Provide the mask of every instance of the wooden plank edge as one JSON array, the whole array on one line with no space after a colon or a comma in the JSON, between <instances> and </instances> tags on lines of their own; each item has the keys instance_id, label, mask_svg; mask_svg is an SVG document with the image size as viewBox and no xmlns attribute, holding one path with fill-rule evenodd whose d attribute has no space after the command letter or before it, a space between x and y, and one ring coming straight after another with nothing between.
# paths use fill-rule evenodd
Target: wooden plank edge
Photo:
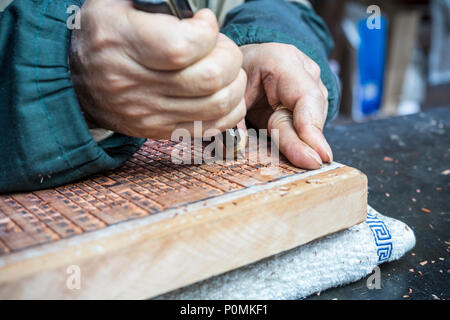
<instances>
[{"instance_id":1,"label":"wooden plank edge","mask_svg":"<svg viewBox=\"0 0 450 320\"><path fill-rule=\"evenodd\" d=\"M107 298L148 298L235 268L313 240L317 235L295 235L295 229L317 215L332 221L331 225L320 236L347 228L365 219L367 200L367 178L356 169L344 167L314 175L313 182L308 182L308 177L278 186L269 192L265 190L240 197L238 202L228 201L214 207L201 207L186 215L181 215L137 228L122 228L121 232L108 234L92 241L61 247L62 251L48 253L42 256L33 256L32 252L28 252L28 258L9 265L0 266L0 298ZM72 292L64 286L68 276L66 272L67 265L79 264L86 289ZM258 235L267 234L267 224L274 229L268 245L262 247L261 243L267 243L267 239L259 239ZM301 209L289 204L289 210L279 213L280 204L286 202L290 203L301 201ZM256 212L251 208L255 201L262 202L268 209L264 212ZM180 266L180 255L184 255L187 250L194 259L184 259L185 264ZM223 244L213 240L218 234L224 239ZM343 211L338 208L345 203L350 209ZM333 216L329 216L330 203L333 210ZM323 178L328 184L315 182ZM236 210L242 210L242 214L236 215Z\"/></svg>"},{"instance_id":2,"label":"wooden plank edge","mask_svg":"<svg viewBox=\"0 0 450 320\"><path fill-rule=\"evenodd\" d=\"M154 226L158 222L193 213L200 209L214 207L227 202L231 202L243 196L260 192L295 181L304 179L324 172L328 172L345 166L338 163L334 163L317 170L305 172L282 178L276 181L261 185L257 185L238 191L184 205L142 218L123 222L94 231L86 233L54 242L32 247L0 257L0 277L0 284L4 282L6 277L5 268L7 266L17 265L21 262L55 254L60 255L59 253L69 248L77 248L86 244L84 243L92 243L100 239L107 237L112 237L125 232L127 235L132 230ZM86 257L99 254L98 249L91 252L85 252L82 254ZM129 237L123 245L124 247L136 240L135 237ZM107 243L103 243L103 253L110 249ZM75 257L66 252L66 255L72 259ZM37 271L30 268L30 273ZM9 280L14 279L8 276Z\"/></svg>"}]
</instances>

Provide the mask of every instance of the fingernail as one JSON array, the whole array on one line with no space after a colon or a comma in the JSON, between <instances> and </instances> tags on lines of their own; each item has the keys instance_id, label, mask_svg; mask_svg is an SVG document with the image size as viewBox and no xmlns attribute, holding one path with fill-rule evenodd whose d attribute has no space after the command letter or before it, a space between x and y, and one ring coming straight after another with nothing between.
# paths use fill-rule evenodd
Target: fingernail
<instances>
[{"instance_id":1,"label":"fingernail","mask_svg":"<svg viewBox=\"0 0 450 320\"><path fill-rule=\"evenodd\" d=\"M313 158L321 167L323 164L323 163L320 157L316 152L311 149L307 149L307 151L311 158Z\"/></svg>"},{"instance_id":2,"label":"fingernail","mask_svg":"<svg viewBox=\"0 0 450 320\"><path fill-rule=\"evenodd\" d=\"M326 153L328 157L328 163L332 163L333 161L333 154L330 146L326 140L324 136L323 137L323 142L322 142L324 147L326 151Z\"/></svg>"},{"instance_id":3,"label":"fingernail","mask_svg":"<svg viewBox=\"0 0 450 320\"><path fill-rule=\"evenodd\" d=\"M329 151L327 151L327 154L329 159L329 163L332 163L333 161L333 156L331 152Z\"/></svg>"},{"instance_id":4,"label":"fingernail","mask_svg":"<svg viewBox=\"0 0 450 320\"><path fill-rule=\"evenodd\" d=\"M323 134L323 132L316 127L312 127L314 128L313 133L315 136L317 142L318 140L319 146L321 151L326 153L328 159L324 159L325 162L329 163L333 162L332 150Z\"/></svg>"}]
</instances>

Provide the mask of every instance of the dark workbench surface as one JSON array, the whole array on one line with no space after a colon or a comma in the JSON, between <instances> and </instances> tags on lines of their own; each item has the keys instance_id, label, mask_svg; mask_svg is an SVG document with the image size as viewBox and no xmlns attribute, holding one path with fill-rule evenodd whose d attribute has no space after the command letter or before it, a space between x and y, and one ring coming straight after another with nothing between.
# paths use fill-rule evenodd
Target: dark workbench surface
<instances>
[{"instance_id":1,"label":"dark workbench surface","mask_svg":"<svg viewBox=\"0 0 450 320\"><path fill-rule=\"evenodd\" d=\"M362 170L369 178L369 204L381 213L398 219L406 223L414 230L417 242L415 248L398 261L381 265L381 290L368 290L366 284L367 278L348 286L332 289L310 298L311 299L450 299L450 266L449 262L450 240L450 173L442 174L446 170L450 170L450 108L440 108L412 116L400 117L361 124L331 128L325 132L334 150L335 160ZM428 261L422 266L419 262Z\"/></svg>"}]
</instances>

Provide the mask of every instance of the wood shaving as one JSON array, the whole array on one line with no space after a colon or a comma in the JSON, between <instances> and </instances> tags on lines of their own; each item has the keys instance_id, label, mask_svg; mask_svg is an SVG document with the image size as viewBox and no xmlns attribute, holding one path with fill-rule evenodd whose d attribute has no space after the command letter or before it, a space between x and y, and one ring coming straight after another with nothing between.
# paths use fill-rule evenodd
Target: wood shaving
<instances>
[{"instance_id":1,"label":"wood shaving","mask_svg":"<svg viewBox=\"0 0 450 320\"><path fill-rule=\"evenodd\" d=\"M311 184L322 184L323 182L319 179L309 179L311 180L307 180L306 183Z\"/></svg>"}]
</instances>

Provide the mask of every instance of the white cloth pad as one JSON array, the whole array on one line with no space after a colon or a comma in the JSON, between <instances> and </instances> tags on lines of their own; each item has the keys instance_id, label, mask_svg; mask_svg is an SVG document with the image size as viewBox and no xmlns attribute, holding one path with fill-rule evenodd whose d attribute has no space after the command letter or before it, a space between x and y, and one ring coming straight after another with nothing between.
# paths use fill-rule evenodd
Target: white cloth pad
<instances>
[{"instance_id":1,"label":"white cloth pad","mask_svg":"<svg viewBox=\"0 0 450 320\"><path fill-rule=\"evenodd\" d=\"M375 266L387 261L397 260L415 246L415 237L413 231L405 224L397 220L383 216L372 208L368 206L368 216L367 221L346 230L325 237L291 250L221 275L203 281L159 297L159 299L262 299L298 299L326 289L354 282L372 273Z\"/></svg>"}]
</instances>

